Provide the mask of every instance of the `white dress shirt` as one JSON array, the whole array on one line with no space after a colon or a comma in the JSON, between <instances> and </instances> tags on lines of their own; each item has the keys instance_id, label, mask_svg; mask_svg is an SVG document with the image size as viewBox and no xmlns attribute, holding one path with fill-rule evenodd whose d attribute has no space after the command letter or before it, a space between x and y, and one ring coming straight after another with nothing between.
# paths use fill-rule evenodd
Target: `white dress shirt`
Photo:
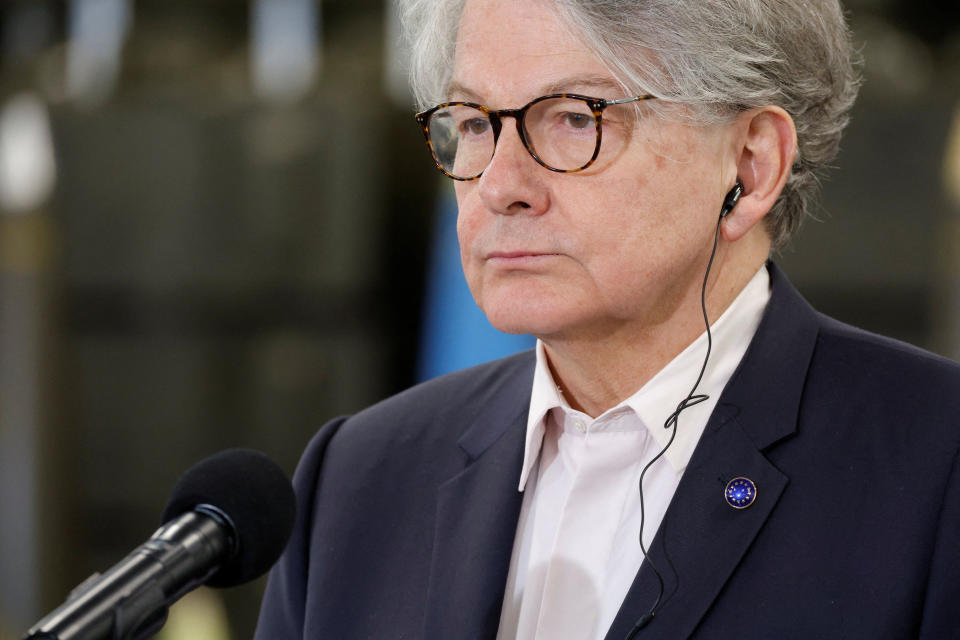
<instances>
[{"instance_id":1,"label":"white dress shirt","mask_svg":"<svg viewBox=\"0 0 960 640\"><path fill-rule=\"evenodd\" d=\"M538 342L522 472L519 487L524 494L501 613L498 640L576 640L603 639L644 559L639 543L641 517L638 484L642 468L667 444L671 433L663 424L689 392L700 370L708 342L705 332L632 396L594 419L569 407L551 376L543 344ZM718 398L748 348L770 296L769 274L763 266L718 320L711 325L713 345L707 369L697 392L710 395L708 400L685 409L680 416L674 442L645 475L643 490L645 514L642 537L648 549Z\"/></svg>"}]
</instances>

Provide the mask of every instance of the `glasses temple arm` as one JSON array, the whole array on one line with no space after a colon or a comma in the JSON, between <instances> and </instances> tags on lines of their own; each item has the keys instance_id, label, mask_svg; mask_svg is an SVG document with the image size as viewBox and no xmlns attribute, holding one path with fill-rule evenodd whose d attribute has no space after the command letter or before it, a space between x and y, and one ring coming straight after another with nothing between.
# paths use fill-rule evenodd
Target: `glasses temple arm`
<instances>
[{"instance_id":1,"label":"glasses temple arm","mask_svg":"<svg viewBox=\"0 0 960 640\"><path fill-rule=\"evenodd\" d=\"M610 100L608 99L602 100L602 104L606 107L607 106L625 104L633 102L656 99L656 96L647 94L636 96L619 99L614 99Z\"/></svg>"}]
</instances>

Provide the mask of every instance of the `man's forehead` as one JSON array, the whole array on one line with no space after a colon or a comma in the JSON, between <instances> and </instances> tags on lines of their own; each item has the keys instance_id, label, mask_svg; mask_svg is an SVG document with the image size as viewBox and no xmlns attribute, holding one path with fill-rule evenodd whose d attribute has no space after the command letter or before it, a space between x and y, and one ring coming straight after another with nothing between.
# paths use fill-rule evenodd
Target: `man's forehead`
<instances>
[{"instance_id":1,"label":"man's forehead","mask_svg":"<svg viewBox=\"0 0 960 640\"><path fill-rule=\"evenodd\" d=\"M606 97L623 93L605 64L561 19L552 2L541 0L468 0L461 16L453 63L452 81L447 92L449 98L476 101L493 106L499 102L507 106L517 106L542 95L569 92Z\"/></svg>"}]
</instances>

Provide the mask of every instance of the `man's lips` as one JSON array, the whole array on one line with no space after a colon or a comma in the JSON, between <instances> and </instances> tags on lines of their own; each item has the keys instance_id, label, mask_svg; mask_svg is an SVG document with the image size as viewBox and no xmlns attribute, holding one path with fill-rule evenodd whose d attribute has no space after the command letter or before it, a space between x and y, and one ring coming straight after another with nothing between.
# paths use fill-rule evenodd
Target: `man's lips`
<instances>
[{"instance_id":1,"label":"man's lips","mask_svg":"<svg viewBox=\"0 0 960 640\"><path fill-rule=\"evenodd\" d=\"M495 264L515 266L531 265L560 255L554 252L544 251L518 250L516 251L495 251L488 253L485 257L486 261Z\"/></svg>"},{"instance_id":2,"label":"man's lips","mask_svg":"<svg viewBox=\"0 0 960 640\"><path fill-rule=\"evenodd\" d=\"M513 250L511 251L492 251L486 254L486 259L497 258L501 258L508 259L530 257L551 256L558 255L558 253L553 251L529 250Z\"/></svg>"}]
</instances>

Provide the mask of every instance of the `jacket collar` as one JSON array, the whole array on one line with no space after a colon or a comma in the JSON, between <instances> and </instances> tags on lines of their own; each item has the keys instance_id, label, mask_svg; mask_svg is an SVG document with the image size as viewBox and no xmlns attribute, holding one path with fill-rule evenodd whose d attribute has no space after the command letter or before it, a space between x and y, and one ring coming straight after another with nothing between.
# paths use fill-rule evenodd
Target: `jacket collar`
<instances>
[{"instance_id":1,"label":"jacket collar","mask_svg":"<svg viewBox=\"0 0 960 640\"><path fill-rule=\"evenodd\" d=\"M469 422L458 444L466 457L465 467L438 488L436 518L423 638L494 638L497 632L522 497L517 488L522 461L525 428L534 363L533 352L528 352L487 370L491 378L488 384L480 384L475 403L463 408Z\"/></svg>"},{"instance_id":2,"label":"jacket collar","mask_svg":"<svg viewBox=\"0 0 960 640\"><path fill-rule=\"evenodd\" d=\"M795 433L802 391L818 334L818 315L801 297L778 268L770 263L772 296L754 340L722 395L673 498L650 550L650 558L664 579L664 593L654 619L635 637L664 639L689 638L774 510L789 480L765 456L763 451ZM629 633L635 622L650 610L657 598L657 581L649 562L644 562L607 636L607 640L621 640ZM726 504L723 492L728 481L740 475L751 479L757 487L757 497L751 507L737 511Z\"/></svg>"}]
</instances>

